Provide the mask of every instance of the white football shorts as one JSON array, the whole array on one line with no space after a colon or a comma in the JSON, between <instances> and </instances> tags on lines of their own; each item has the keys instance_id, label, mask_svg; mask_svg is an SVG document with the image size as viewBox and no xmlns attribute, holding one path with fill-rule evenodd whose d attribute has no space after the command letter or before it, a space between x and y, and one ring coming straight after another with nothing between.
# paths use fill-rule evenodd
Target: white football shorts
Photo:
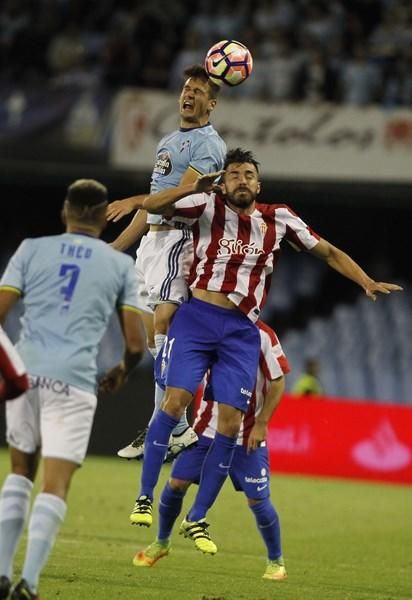
<instances>
[{"instance_id":1,"label":"white football shorts","mask_svg":"<svg viewBox=\"0 0 412 600\"><path fill-rule=\"evenodd\" d=\"M149 231L147 235L143 237L137 252L136 269L138 291L137 306L143 311L151 313L158 304L169 303L180 305L188 298L188 288L187 281L191 265L193 261L193 243L191 229L173 229L162 231Z\"/></svg>"},{"instance_id":2,"label":"white football shorts","mask_svg":"<svg viewBox=\"0 0 412 600\"><path fill-rule=\"evenodd\" d=\"M65 459L80 465L84 460L87 450L97 403L96 395L58 380L47 377L30 376L30 388L26 393L16 399L6 402L6 438L9 445L25 453L34 453L40 446L42 457Z\"/></svg>"}]
</instances>

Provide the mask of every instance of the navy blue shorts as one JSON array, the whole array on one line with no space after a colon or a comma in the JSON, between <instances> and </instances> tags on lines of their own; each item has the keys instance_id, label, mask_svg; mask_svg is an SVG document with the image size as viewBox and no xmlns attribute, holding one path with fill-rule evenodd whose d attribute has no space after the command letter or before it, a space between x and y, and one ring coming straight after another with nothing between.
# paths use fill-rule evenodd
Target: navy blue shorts
<instances>
[{"instance_id":1,"label":"navy blue shorts","mask_svg":"<svg viewBox=\"0 0 412 600\"><path fill-rule=\"evenodd\" d=\"M210 383L213 387L216 402L228 404L246 412L255 385L260 349L260 336L258 328L242 313L238 310L227 309L193 298L183 303L176 313L169 330L167 343L157 359L157 378L164 376L166 386L185 389L194 395L206 372L211 369Z\"/></svg>"},{"instance_id":2,"label":"navy blue shorts","mask_svg":"<svg viewBox=\"0 0 412 600\"><path fill-rule=\"evenodd\" d=\"M243 446L237 445L235 450L231 467L229 471L229 475L236 491L243 491L247 497L251 499L262 500L270 496L269 466L268 451L266 446L260 447L248 454ZM204 459L213 440L205 436L200 436L199 441L196 445L180 453L173 464L171 476L172 478L199 483L202 466Z\"/></svg>"}]
</instances>

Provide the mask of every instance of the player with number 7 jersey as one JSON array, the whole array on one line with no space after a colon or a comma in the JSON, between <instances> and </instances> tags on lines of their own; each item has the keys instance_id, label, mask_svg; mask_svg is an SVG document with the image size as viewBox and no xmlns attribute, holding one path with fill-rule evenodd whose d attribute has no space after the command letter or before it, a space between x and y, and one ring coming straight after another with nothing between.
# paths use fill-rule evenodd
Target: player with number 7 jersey
<instances>
[{"instance_id":1,"label":"player with number 7 jersey","mask_svg":"<svg viewBox=\"0 0 412 600\"><path fill-rule=\"evenodd\" d=\"M21 335L17 346L30 376L30 388L23 394L6 404L7 440L10 448L11 470L0 491L0 598L9 597L14 557L27 515L40 451L43 458L43 480L41 492L36 496L29 521L27 549L21 579L10 593L14 600L38 600L37 589L41 570L46 562L66 512L66 499L73 475L85 458L96 407L97 368L96 361L99 345L114 309L118 308L125 344L124 360L99 383L107 391L113 391L122 383L138 363L144 352L143 328L136 306L136 283L132 259L114 250L99 238L106 225L107 189L96 180L76 180L68 189L62 212L67 231L60 235L24 240L11 259L0 283L0 323L21 295L24 307Z\"/></svg>"},{"instance_id":2,"label":"player with number 7 jersey","mask_svg":"<svg viewBox=\"0 0 412 600\"><path fill-rule=\"evenodd\" d=\"M103 241L80 232L67 232L60 235L28 239L23 241L10 261L1 281L1 289L11 291L24 299L25 311L22 320L22 329L17 348L32 378L36 377L39 385L46 385L46 379L60 380L87 391L94 393L96 385L96 360L99 343L105 331L114 308L124 306L137 310L135 295L136 287L134 270L131 258L116 251Z\"/></svg>"}]
</instances>

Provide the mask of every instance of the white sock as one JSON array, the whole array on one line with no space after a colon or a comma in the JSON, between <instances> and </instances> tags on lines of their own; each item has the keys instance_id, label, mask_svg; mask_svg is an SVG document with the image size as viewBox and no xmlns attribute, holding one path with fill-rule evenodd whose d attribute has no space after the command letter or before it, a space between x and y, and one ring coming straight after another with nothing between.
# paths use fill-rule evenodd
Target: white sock
<instances>
[{"instance_id":1,"label":"white sock","mask_svg":"<svg viewBox=\"0 0 412 600\"><path fill-rule=\"evenodd\" d=\"M0 574L12 579L13 561L19 540L23 530L28 513L33 484L30 480L23 476L15 474L9 474L4 482L0 497Z\"/></svg>"},{"instance_id":2,"label":"white sock","mask_svg":"<svg viewBox=\"0 0 412 600\"><path fill-rule=\"evenodd\" d=\"M167 337L165 334L156 334L154 337L156 352L156 357L162 349L165 341Z\"/></svg>"},{"instance_id":3,"label":"white sock","mask_svg":"<svg viewBox=\"0 0 412 600\"><path fill-rule=\"evenodd\" d=\"M49 556L59 529L64 520L67 507L66 502L57 496L49 493L39 493L36 498L33 506L29 523L28 540L25 560L22 573L22 577L26 580L33 593L36 592L41 571L47 561Z\"/></svg>"}]
</instances>

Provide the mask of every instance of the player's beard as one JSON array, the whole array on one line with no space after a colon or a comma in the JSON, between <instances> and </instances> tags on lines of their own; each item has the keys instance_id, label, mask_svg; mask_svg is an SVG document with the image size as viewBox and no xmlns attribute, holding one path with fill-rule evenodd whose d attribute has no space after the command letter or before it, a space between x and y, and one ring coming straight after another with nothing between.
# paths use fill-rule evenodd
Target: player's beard
<instances>
[{"instance_id":1,"label":"player's beard","mask_svg":"<svg viewBox=\"0 0 412 600\"><path fill-rule=\"evenodd\" d=\"M249 189L243 188L245 189L239 189L239 188L230 194L227 194L226 197L230 203L238 208L244 209L250 207L254 202L256 198L256 195L252 193Z\"/></svg>"}]
</instances>

